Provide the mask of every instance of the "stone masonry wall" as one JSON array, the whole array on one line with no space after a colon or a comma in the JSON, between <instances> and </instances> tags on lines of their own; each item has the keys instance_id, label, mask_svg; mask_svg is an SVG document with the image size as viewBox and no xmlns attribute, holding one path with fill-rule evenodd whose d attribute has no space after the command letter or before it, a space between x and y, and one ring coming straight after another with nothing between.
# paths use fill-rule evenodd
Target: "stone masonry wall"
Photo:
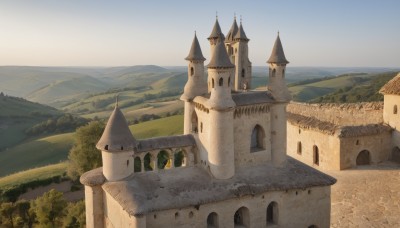
<instances>
[{"instance_id":1,"label":"stone masonry wall","mask_svg":"<svg viewBox=\"0 0 400 228\"><path fill-rule=\"evenodd\" d=\"M344 125L349 126L370 124L383 123L383 102L369 102L342 104L335 104L331 103L323 104L315 104L303 103L291 102L287 107L287 111L291 113L299 114L305 116L309 116L314 117L322 121L327 121L339 125Z\"/></svg>"}]
</instances>

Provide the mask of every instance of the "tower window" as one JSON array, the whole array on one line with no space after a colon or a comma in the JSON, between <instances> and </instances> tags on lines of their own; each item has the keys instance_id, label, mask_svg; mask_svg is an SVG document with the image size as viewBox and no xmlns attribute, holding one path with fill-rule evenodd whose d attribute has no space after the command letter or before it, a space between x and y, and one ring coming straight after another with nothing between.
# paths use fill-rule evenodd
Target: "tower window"
<instances>
[{"instance_id":1,"label":"tower window","mask_svg":"<svg viewBox=\"0 0 400 228\"><path fill-rule=\"evenodd\" d=\"M393 110L393 114L397 114L397 105L394 105Z\"/></svg>"},{"instance_id":2,"label":"tower window","mask_svg":"<svg viewBox=\"0 0 400 228\"><path fill-rule=\"evenodd\" d=\"M230 83L231 79L229 76L228 81L228 87L230 87Z\"/></svg>"},{"instance_id":3,"label":"tower window","mask_svg":"<svg viewBox=\"0 0 400 228\"><path fill-rule=\"evenodd\" d=\"M218 214L214 212L213 212L209 214L207 218L207 228L218 228L219 224L218 223Z\"/></svg>"},{"instance_id":4,"label":"tower window","mask_svg":"<svg viewBox=\"0 0 400 228\"><path fill-rule=\"evenodd\" d=\"M283 69L282 72L282 77L286 76L285 75L285 69Z\"/></svg>"},{"instance_id":5,"label":"tower window","mask_svg":"<svg viewBox=\"0 0 400 228\"><path fill-rule=\"evenodd\" d=\"M200 131L202 134L203 130L203 123L201 121L200 126Z\"/></svg>"},{"instance_id":6,"label":"tower window","mask_svg":"<svg viewBox=\"0 0 400 228\"><path fill-rule=\"evenodd\" d=\"M190 69L190 75L193 76L194 74L194 68L192 66Z\"/></svg>"},{"instance_id":7,"label":"tower window","mask_svg":"<svg viewBox=\"0 0 400 228\"><path fill-rule=\"evenodd\" d=\"M317 146L315 144L313 147L313 162L314 164L319 166L319 150Z\"/></svg>"},{"instance_id":8,"label":"tower window","mask_svg":"<svg viewBox=\"0 0 400 228\"><path fill-rule=\"evenodd\" d=\"M242 69L241 76L243 79L245 76L245 69Z\"/></svg>"},{"instance_id":9,"label":"tower window","mask_svg":"<svg viewBox=\"0 0 400 228\"><path fill-rule=\"evenodd\" d=\"M219 86L223 86L223 78L220 78L219 81Z\"/></svg>"},{"instance_id":10,"label":"tower window","mask_svg":"<svg viewBox=\"0 0 400 228\"><path fill-rule=\"evenodd\" d=\"M214 83L215 85L214 80L214 79L212 79L212 88L214 88Z\"/></svg>"},{"instance_id":11,"label":"tower window","mask_svg":"<svg viewBox=\"0 0 400 228\"><path fill-rule=\"evenodd\" d=\"M194 111L193 111L191 120L192 128L192 133L198 133L198 120L197 113Z\"/></svg>"},{"instance_id":12,"label":"tower window","mask_svg":"<svg viewBox=\"0 0 400 228\"><path fill-rule=\"evenodd\" d=\"M298 142L297 145L297 154L301 155L302 153L302 146L301 142Z\"/></svg>"},{"instance_id":13,"label":"tower window","mask_svg":"<svg viewBox=\"0 0 400 228\"><path fill-rule=\"evenodd\" d=\"M273 69L272 72L271 76L274 77L275 77L276 73L276 69Z\"/></svg>"},{"instance_id":14,"label":"tower window","mask_svg":"<svg viewBox=\"0 0 400 228\"><path fill-rule=\"evenodd\" d=\"M242 207L236 211L234 215L234 223L235 227L250 227L249 210L249 209L245 207Z\"/></svg>"}]
</instances>

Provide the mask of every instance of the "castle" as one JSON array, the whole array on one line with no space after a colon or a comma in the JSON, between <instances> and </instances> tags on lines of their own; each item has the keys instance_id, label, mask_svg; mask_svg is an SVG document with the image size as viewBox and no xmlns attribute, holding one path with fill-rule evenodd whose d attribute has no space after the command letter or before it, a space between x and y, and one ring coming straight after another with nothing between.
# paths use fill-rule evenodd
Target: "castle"
<instances>
[{"instance_id":1,"label":"castle","mask_svg":"<svg viewBox=\"0 0 400 228\"><path fill-rule=\"evenodd\" d=\"M323 170L341 170L355 167L362 165L376 164L385 161L389 159L394 161L400 163L400 135L399 130L400 124L398 116L398 106L400 106L400 74L399 74L382 87L380 91L384 96L384 102L357 103L355 104L316 104L292 103L288 105L288 121L287 130L288 136L287 149L288 155L313 167Z\"/></svg>"},{"instance_id":2,"label":"castle","mask_svg":"<svg viewBox=\"0 0 400 228\"><path fill-rule=\"evenodd\" d=\"M188 78L181 99L184 103L184 135L137 140L132 135L123 114L117 104L110 117L103 134L97 145L102 154L103 167L89 171L80 178L85 187L86 213L87 227L135 227L139 228L152 227L206 227L210 228L235 227L330 227L330 191L335 179L287 156L286 152L287 138L287 128L286 107L290 100L290 95L285 82L285 70L288 63L278 34L270 57L267 62L269 67L269 85L267 90L251 90L251 63L248 57L248 38L245 33L242 23L238 26L235 19L231 28L225 37L222 32L217 18L210 36L211 57L207 66L208 78L206 78L204 68L205 60L195 33L189 55L185 58L188 62ZM167 164L159 162L163 156L168 158ZM183 155L183 160L176 159Z\"/></svg>"}]
</instances>

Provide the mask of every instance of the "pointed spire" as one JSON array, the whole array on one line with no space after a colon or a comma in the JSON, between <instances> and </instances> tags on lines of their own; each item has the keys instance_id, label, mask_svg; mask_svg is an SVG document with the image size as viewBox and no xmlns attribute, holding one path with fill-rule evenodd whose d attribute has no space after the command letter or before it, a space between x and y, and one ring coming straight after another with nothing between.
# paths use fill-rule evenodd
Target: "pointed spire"
<instances>
[{"instance_id":1,"label":"pointed spire","mask_svg":"<svg viewBox=\"0 0 400 228\"><path fill-rule=\"evenodd\" d=\"M289 63L286 58L284 53L282 45L279 34L279 30L278 33L273 49L270 57L267 62L268 63L274 63L285 64Z\"/></svg>"},{"instance_id":2,"label":"pointed spire","mask_svg":"<svg viewBox=\"0 0 400 228\"><path fill-rule=\"evenodd\" d=\"M236 13L234 16L234 20L232 25L228 33L227 34L225 41L226 42L231 42L235 39L234 38L238 31L238 26L236 20Z\"/></svg>"},{"instance_id":3,"label":"pointed spire","mask_svg":"<svg viewBox=\"0 0 400 228\"><path fill-rule=\"evenodd\" d=\"M223 43L221 40L218 40L218 41L214 50L214 52L212 55L212 57L209 64L206 66L209 68L233 68L234 66L231 62L228 56L227 52Z\"/></svg>"},{"instance_id":4,"label":"pointed spire","mask_svg":"<svg viewBox=\"0 0 400 228\"><path fill-rule=\"evenodd\" d=\"M206 60L203 55L196 35L196 31L195 34L190 51L188 55L185 59L186 60L191 61L195 60L199 61L203 61Z\"/></svg>"},{"instance_id":5,"label":"pointed spire","mask_svg":"<svg viewBox=\"0 0 400 228\"><path fill-rule=\"evenodd\" d=\"M249 41L249 40L246 35L243 28L242 23L242 17L240 20L240 25L238 31L235 36L234 39L244 40L245 41Z\"/></svg>"},{"instance_id":6,"label":"pointed spire","mask_svg":"<svg viewBox=\"0 0 400 228\"><path fill-rule=\"evenodd\" d=\"M112 113L108 121L104 131L99 141L96 146L98 150L113 152L134 151L137 144L136 140L133 136L128 126L126 119L121 111L118 106L118 95L117 100L114 111Z\"/></svg>"},{"instance_id":7,"label":"pointed spire","mask_svg":"<svg viewBox=\"0 0 400 228\"><path fill-rule=\"evenodd\" d=\"M221 37L223 41L225 38L221 30L218 20L218 16L217 15L216 19L213 29L209 37L208 36L209 41L211 39L216 39L220 37Z\"/></svg>"}]
</instances>

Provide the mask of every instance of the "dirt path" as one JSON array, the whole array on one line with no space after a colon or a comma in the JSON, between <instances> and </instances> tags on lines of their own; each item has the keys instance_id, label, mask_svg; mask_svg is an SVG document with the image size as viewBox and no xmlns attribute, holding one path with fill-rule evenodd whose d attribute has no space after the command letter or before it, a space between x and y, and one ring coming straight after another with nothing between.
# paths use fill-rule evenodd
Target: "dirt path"
<instances>
[{"instance_id":1,"label":"dirt path","mask_svg":"<svg viewBox=\"0 0 400 228\"><path fill-rule=\"evenodd\" d=\"M376 166L368 166L350 170L328 172L328 174L334 177L339 181L332 187L331 228L354 227L364 228L373 227L400 227L400 165L387 162Z\"/></svg>"}]
</instances>

